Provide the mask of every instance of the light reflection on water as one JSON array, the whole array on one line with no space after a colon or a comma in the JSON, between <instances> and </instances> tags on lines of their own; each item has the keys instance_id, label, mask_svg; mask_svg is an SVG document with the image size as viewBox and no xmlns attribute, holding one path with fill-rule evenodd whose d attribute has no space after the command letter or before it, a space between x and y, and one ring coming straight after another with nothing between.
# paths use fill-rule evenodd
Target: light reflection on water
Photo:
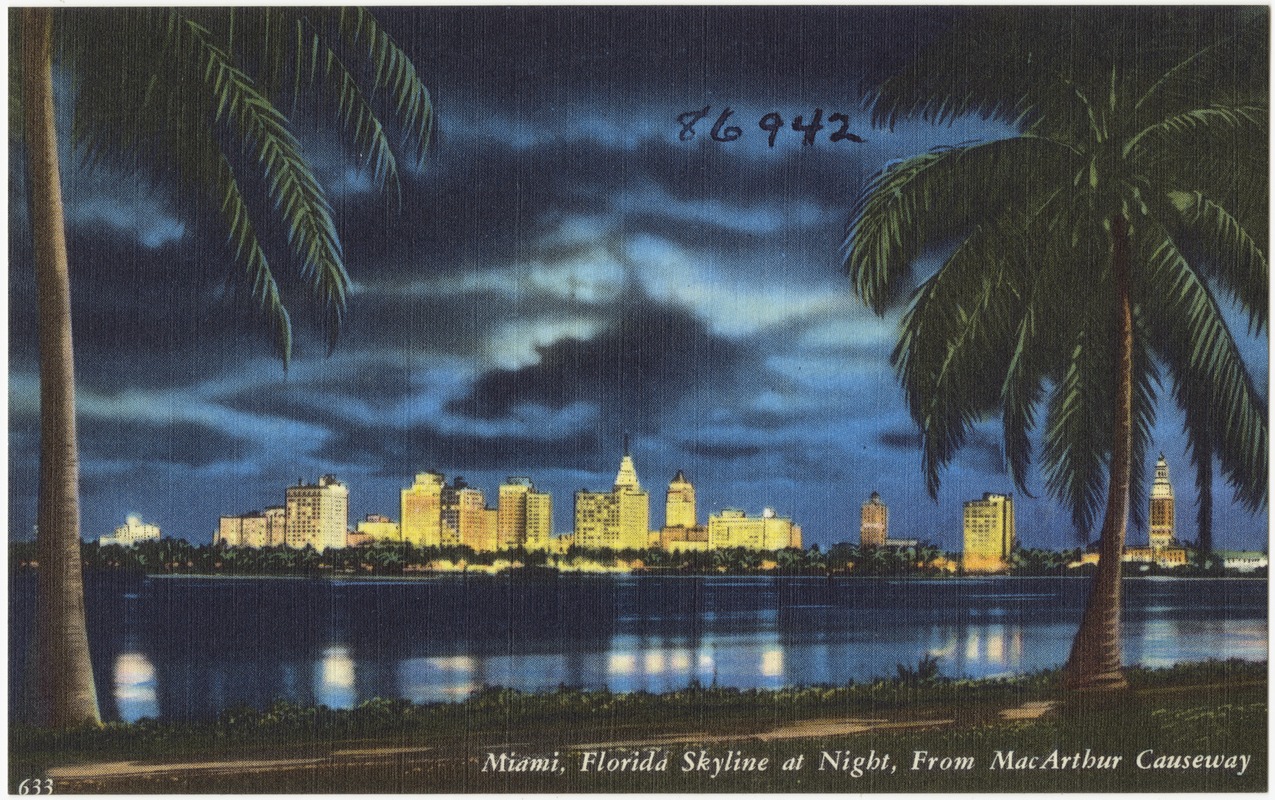
<instances>
[{"instance_id":1,"label":"light reflection on water","mask_svg":"<svg viewBox=\"0 0 1275 800\"><path fill-rule=\"evenodd\" d=\"M371 697L399 697L418 702L460 699L483 686L508 686L524 691L549 691L561 685L621 692L678 690L692 684L760 688L862 681L895 675L897 665L913 666L928 655L944 676L986 677L1019 674L1057 666L1065 659L1082 610L1088 583L1073 579L1002 579L915 581L672 578L664 579L567 578L522 582L496 579L391 582L148 580L137 585L89 587L91 647L108 718L211 717L232 705L266 706L278 699L347 709ZM1266 585L1260 581L1126 581L1123 642L1124 662L1163 667L1177 662L1230 657L1264 660L1267 652ZM22 652L28 631L11 624L11 652ZM10 600L21 605L33 588L19 583ZM10 620L27 618L16 608Z\"/></svg>"},{"instance_id":2,"label":"light reflection on water","mask_svg":"<svg viewBox=\"0 0 1275 800\"><path fill-rule=\"evenodd\" d=\"M114 666L114 696L122 718L131 722L144 717L155 717L159 714L155 684L155 669L145 654L138 652L119 653Z\"/></svg>"},{"instance_id":3,"label":"light reflection on water","mask_svg":"<svg viewBox=\"0 0 1275 800\"><path fill-rule=\"evenodd\" d=\"M316 666L314 691L318 702L331 708L347 709L355 706L355 672L356 666L348 648L343 645L332 645L325 650L322 658Z\"/></svg>"}]
</instances>

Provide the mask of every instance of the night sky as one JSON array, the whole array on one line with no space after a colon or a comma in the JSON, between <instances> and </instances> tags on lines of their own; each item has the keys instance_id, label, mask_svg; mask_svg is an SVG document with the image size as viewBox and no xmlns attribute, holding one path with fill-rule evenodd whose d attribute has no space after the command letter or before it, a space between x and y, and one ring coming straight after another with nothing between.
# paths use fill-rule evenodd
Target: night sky
<instances>
[{"instance_id":1,"label":"night sky","mask_svg":"<svg viewBox=\"0 0 1275 800\"><path fill-rule=\"evenodd\" d=\"M948 471L936 503L924 493L918 437L889 364L901 308L880 320L854 299L838 253L852 202L867 179L889 161L942 145L1009 135L1008 127L973 119L942 128L910 123L891 132L872 129L857 104L861 89L896 69L963 10L887 8L559 8L378 9L377 16L413 59L433 94L441 128L437 150L420 173L405 171L401 195L378 193L335 137L298 126L306 149L331 195L354 287L338 350L329 358L294 282L289 297L299 338L286 376L246 298L225 287L232 264L218 219L191 213L178 187L63 163L74 297L84 538L106 535L131 512L160 525L165 534L208 543L220 516L282 504L285 485L331 472L351 487L351 526L369 512L398 518L399 491L419 470L436 469L485 489L490 506L505 475L528 475L553 497L556 533L571 531L573 491L610 489L627 434L656 528L663 523L664 490L679 468L697 485L700 521L724 507L777 510L802 525L808 545L858 539L858 506L876 489L891 508L891 533L960 548L961 501L1013 489L1003 465L998 419L986 420ZM34 294L20 152L12 152L10 171L10 531L25 539L34 524L39 439ZM1180 419L1165 386L1146 474L1163 449L1175 478L1179 538L1195 539L1195 492ZM1047 499L1038 473L1029 482L1038 499L1016 496L1019 537L1026 546L1069 547L1079 543L1067 510ZM1215 487L1215 546L1265 549L1267 516L1242 511L1220 476ZM866 140L830 142L831 124L808 147L788 123L817 109L849 114L848 131ZM713 142L708 131L726 106L743 132L736 142ZM1264 337L1242 343L1259 386L1268 383ZM710 107L691 141L679 140L678 114ZM757 121L770 111L785 121L772 149Z\"/></svg>"}]
</instances>

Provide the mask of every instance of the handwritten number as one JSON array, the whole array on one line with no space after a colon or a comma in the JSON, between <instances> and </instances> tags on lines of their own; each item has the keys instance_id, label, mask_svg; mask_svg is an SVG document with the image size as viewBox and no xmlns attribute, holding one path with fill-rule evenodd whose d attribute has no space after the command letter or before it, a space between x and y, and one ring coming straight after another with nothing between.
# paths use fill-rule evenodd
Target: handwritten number
<instances>
[{"instance_id":1,"label":"handwritten number","mask_svg":"<svg viewBox=\"0 0 1275 800\"><path fill-rule=\"evenodd\" d=\"M742 134L742 130L737 126L723 127L734 111L727 106L719 117L711 130L710 135L713 140L721 142L726 142L738 140Z\"/></svg>"},{"instance_id":2,"label":"handwritten number","mask_svg":"<svg viewBox=\"0 0 1275 800\"><path fill-rule=\"evenodd\" d=\"M776 137L778 132L784 125L782 117L777 112L772 112L765 115L759 120L758 124L761 129L769 132L769 137L768 144L773 149Z\"/></svg>"},{"instance_id":3,"label":"handwritten number","mask_svg":"<svg viewBox=\"0 0 1275 800\"><path fill-rule=\"evenodd\" d=\"M808 123L802 114L791 120L791 129L803 134L802 146L814 145L818 132L826 127L823 116L824 110L816 107ZM742 138L743 130L739 125L727 125L735 110L726 106L711 127L710 138L718 142L732 142ZM682 127L678 135L679 141L688 142L696 138L696 125L710 114L711 106L707 105L701 109L686 111L677 116L676 120ZM834 112L827 117L828 125L840 125L829 137L830 142L848 141L862 143L864 139L849 131L849 117L846 113ZM758 119L758 127L768 133L767 146L774 149L778 134L785 126L785 121L779 112L770 112Z\"/></svg>"},{"instance_id":4,"label":"handwritten number","mask_svg":"<svg viewBox=\"0 0 1275 800\"><path fill-rule=\"evenodd\" d=\"M803 124L803 116L799 115L793 119L791 126L794 131L804 132L802 143L805 146L813 145L815 141L815 137L819 130L823 129L822 119L823 109L816 108L812 119L809 125Z\"/></svg>"},{"instance_id":5,"label":"handwritten number","mask_svg":"<svg viewBox=\"0 0 1275 800\"><path fill-rule=\"evenodd\" d=\"M678 135L679 141L689 141L695 138L694 126L709 113L710 106L706 106L698 111L687 111L677 116L677 122L683 126Z\"/></svg>"},{"instance_id":6,"label":"handwritten number","mask_svg":"<svg viewBox=\"0 0 1275 800\"><path fill-rule=\"evenodd\" d=\"M831 124L839 121L841 125L839 129L831 134L829 138L831 142L847 141L863 143L865 140L855 134L848 132L849 118L846 114L838 112L829 116L828 120Z\"/></svg>"}]
</instances>

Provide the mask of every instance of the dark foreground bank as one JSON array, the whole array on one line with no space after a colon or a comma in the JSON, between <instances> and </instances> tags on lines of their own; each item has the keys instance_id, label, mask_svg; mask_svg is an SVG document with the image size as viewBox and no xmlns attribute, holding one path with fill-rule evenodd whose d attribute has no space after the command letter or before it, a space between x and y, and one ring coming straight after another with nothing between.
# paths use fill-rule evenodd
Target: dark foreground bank
<instances>
[{"instance_id":1,"label":"dark foreground bank","mask_svg":"<svg viewBox=\"0 0 1275 800\"><path fill-rule=\"evenodd\" d=\"M11 728L10 792L82 792L501 792L1118 791L1263 791L1267 784L1267 665L1230 661L1130 670L1131 690L1116 697L1073 698L1058 692L1056 672L1003 680L949 681L927 677L924 663L889 680L846 686L757 691L699 688L659 695L567 690L532 695L484 688L459 703L416 705L399 701L372 701L347 711L279 704L267 710L228 710L216 722L186 725L145 721L61 734L18 726Z\"/></svg>"}]
</instances>

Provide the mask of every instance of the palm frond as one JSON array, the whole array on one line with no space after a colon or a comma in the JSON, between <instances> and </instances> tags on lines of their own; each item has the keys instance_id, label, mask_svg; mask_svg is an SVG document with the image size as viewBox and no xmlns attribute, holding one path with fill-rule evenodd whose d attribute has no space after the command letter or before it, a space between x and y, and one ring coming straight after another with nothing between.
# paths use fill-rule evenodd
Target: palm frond
<instances>
[{"instance_id":1,"label":"palm frond","mask_svg":"<svg viewBox=\"0 0 1275 800\"><path fill-rule=\"evenodd\" d=\"M1134 322L1132 388L1131 472L1130 477L1130 513L1134 527L1138 529L1146 529L1149 506L1148 487L1148 473L1143 467L1147 462L1147 455L1153 439L1153 430L1157 414L1157 397L1161 388L1161 377L1152 354L1152 331L1139 306L1133 308Z\"/></svg>"},{"instance_id":2,"label":"palm frond","mask_svg":"<svg viewBox=\"0 0 1275 800\"><path fill-rule=\"evenodd\" d=\"M433 126L429 94L404 53L380 30L374 18L361 10L350 9L352 23L335 9L284 7L237 10L239 32L233 49L226 49L238 62L254 66L250 73L270 76L261 91L278 103L291 103L294 110L301 99L315 97L330 101L337 126L378 187L387 184L397 189L398 161L385 124L400 124L417 168L421 167ZM368 52L351 44L356 37L349 28L357 22L363 36L374 35L384 40L384 48ZM221 38L230 36L226 15L220 12L197 17L207 28L216 25ZM384 103L378 102L377 94L391 93ZM392 71L398 75L399 83L388 80ZM390 115L381 114L387 105Z\"/></svg>"},{"instance_id":3,"label":"palm frond","mask_svg":"<svg viewBox=\"0 0 1275 800\"><path fill-rule=\"evenodd\" d=\"M1200 102L1221 96L1265 97L1267 93L1269 22L1264 19L1249 22L1233 36L1221 37L1201 48L1186 54L1147 88L1134 104L1133 112L1140 119L1164 120L1187 110L1208 104Z\"/></svg>"},{"instance_id":4,"label":"palm frond","mask_svg":"<svg viewBox=\"0 0 1275 800\"><path fill-rule=\"evenodd\" d=\"M350 282L325 192L311 171L299 145L287 127L286 119L255 86L250 78L230 62L227 55L198 23L175 12L169 24L175 54L187 58L206 91L215 125L224 122L234 128L249 154L261 169L269 197L285 222L288 242L297 259L302 277L307 279L323 310L323 325L329 350L334 349L345 309L345 300Z\"/></svg>"},{"instance_id":5,"label":"palm frond","mask_svg":"<svg viewBox=\"0 0 1275 800\"><path fill-rule=\"evenodd\" d=\"M1186 234L1178 238L1192 263L1199 266L1205 275L1220 285L1249 316L1250 331L1262 331L1267 325L1270 280L1268 262L1262 247L1243 227L1236 218L1219 205L1198 192L1175 192L1169 192L1168 198L1178 215ZM1184 238L1194 239L1198 244L1192 247Z\"/></svg>"},{"instance_id":6,"label":"palm frond","mask_svg":"<svg viewBox=\"0 0 1275 800\"><path fill-rule=\"evenodd\" d=\"M234 260L243 266L245 280L262 313L273 326L275 346L286 370L291 359L292 335L290 316L282 300L277 283L257 237L246 203L228 160L219 153L218 184L223 187L223 197L220 211L227 226L229 241L234 252Z\"/></svg>"},{"instance_id":7,"label":"palm frond","mask_svg":"<svg viewBox=\"0 0 1275 800\"><path fill-rule=\"evenodd\" d=\"M1188 453L1195 468L1197 538L1198 547L1206 553L1212 551L1212 532L1214 449L1213 431L1215 426L1206 394L1192 380L1176 379L1173 388L1174 396L1184 414L1184 431L1187 437Z\"/></svg>"},{"instance_id":8,"label":"palm frond","mask_svg":"<svg viewBox=\"0 0 1275 800\"><path fill-rule=\"evenodd\" d=\"M1014 221L979 227L957 247L940 270L920 287L902 321L900 337L892 357L913 417L922 434L922 465L928 491L935 497L940 483L940 473L961 447L974 424L995 410L1001 395L997 381L988 377L1003 374L1011 337L1016 328L1023 291L1023 274L1026 261L1025 245Z\"/></svg>"},{"instance_id":9,"label":"palm frond","mask_svg":"<svg viewBox=\"0 0 1275 800\"><path fill-rule=\"evenodd\" d=\"M383 30L369 11L360 7L342 7L338 10L327 12L336 14L336 25L342 38L351 49L365 50L374 71L373 91L386 89L409 141L415 144L415 163L418 168L422 166L429 149L434 121L433 109L429 93L409 58Z\"/></svg>"},{"instance_id":10,"label":"palm frond","mask_svg":"<svg viewBox=\"0 0 1275 800\"><path fill-rule=\"evenodd\" d=\"M1075 343L1070 365L1050 398L1041 458L1047 488L1070 508L1075 530L1087 539L1104 500L1112 425L1109 369L1104 370L1098 352L1109 345L1086 333L1080 333Z\"/></svg>"},{"instance_id":11,"label":"palm frond","mask_svg":"<svg viewBox=\"0 0 1275 800\"><path fill-rule=\"evenodd\" d=\"M1205 138L1228 143L1237 137L1257 137L1265 141L1269 130L1269 108L1263 103L1250 103L1242 105L1213 105L1185 110L1173 116L1155 121L1132 136L1123 146L1124 156L1136 162L1149 156L1163 158L1162 151L1176 139L1198 149Z\"/></svg>"},{"instance_id":12,"label":"palm frond","mask_svg":"<svg viewBox=\"0 0 1275 800\"><path fill-rule=\"evenodd\" d=\"M1057 185L1062 176L1077 168L1071 151L1055 142L1030 135L954 148L938 150L887 166L866 185L853 208L843 248L845 268L859 297L879 315L906 290L914 262L926 246L962 236L979 220L995 218L1000 208L1036 206L1045 187Z\"/></svg>"},{"instance_id":13,"label":"palm frond","mask_svg":"<svg viewBox=\"0 0 1275 800\"><path fill-rule=\"evenodd\" d=\"M1265 402L1253 382L1207 282L1192 265L1166 229L1159 229L1147 242L1146 308L1164 345L1160 350L1176 381L1188 381L1198 388L1210 409L1214 445L1225 477L1235 489L1237 501L1252 511L1265 506L1267 486L1268 431Z\"/></svg>"},{"instance_id":14,"label":"palm frond","mask_svg":"<svg viewBox=\"0 0 1275 800\"><path fill-rule=\"evenodd\" d=\"M1071 194L1061 190L1026 221L1023 239L1032 243L1029 289L1022 301L1022 316L1013 338L1011 354L1001 388L1003 432L1007 467L1018 491L1031 495L1024 481L1032 459L1031 432L1036 428L1036 409L1044 396L1044 382L1058 378L1071 352L1070 347L1079 318L1072 309L1092 303L1100 290L1093 278L1106 254L1092 247L1096 233ZM1067 296L1072 301L1064 305L1057 300Z\"/></svg>"}]
</instances>

